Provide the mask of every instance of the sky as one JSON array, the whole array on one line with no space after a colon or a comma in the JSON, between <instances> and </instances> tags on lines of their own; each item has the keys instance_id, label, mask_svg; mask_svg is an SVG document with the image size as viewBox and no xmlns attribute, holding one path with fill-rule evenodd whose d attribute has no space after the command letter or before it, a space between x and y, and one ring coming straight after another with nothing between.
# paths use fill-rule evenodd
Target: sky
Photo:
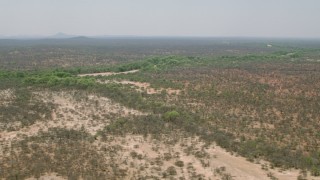
<instances>
[{"instance_id":1,"label":"sky","mask_svg":"<svg viewBox=\"0 0 320 180\"><path fill-rule=\"evenodd\" d=\"M25 35L35 35L44 36L51 35L61 32L68 34L89 36L104 35L123 35L146 36L196 36L229 37L285 37L320 38L320 0L0 0L0 35L10 36Z\"/></svg>"}]
</instances>

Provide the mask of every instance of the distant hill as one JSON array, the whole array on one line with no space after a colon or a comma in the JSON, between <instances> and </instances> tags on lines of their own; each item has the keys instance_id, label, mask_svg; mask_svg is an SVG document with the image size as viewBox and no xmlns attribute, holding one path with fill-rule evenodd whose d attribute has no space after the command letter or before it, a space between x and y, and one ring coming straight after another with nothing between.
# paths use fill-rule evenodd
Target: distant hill
<instances>
[{"instance_id":1,"label":"distant hill","mask_svg":"<svg viewBox=\"0 0 320 180\"><path fill-rule=\"evenodd\" d=\"M53 39L61 39L74 38L78 36L66 34L61 32L58 33L53 35L48 37L48 38Z\"/></svg>"}]
</instances>

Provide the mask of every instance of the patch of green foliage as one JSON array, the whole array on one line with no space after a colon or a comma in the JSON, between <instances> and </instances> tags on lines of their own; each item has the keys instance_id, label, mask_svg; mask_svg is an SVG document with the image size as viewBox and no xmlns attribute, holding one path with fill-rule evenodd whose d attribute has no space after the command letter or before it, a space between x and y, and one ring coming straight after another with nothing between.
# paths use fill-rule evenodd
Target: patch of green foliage
<instances>
[{"instance_id":1,"label":"patch of green foliage","mask_svg":"<svg viewBox=\"0 0 320 180\"><path fill-rule=\"evenodd\" d=\"M166 121L173 121L177 119L180 115L181 114L176 111L174 109L173 111L169 111L164 114L163 116Z\"/></svg>"}]
</instances>

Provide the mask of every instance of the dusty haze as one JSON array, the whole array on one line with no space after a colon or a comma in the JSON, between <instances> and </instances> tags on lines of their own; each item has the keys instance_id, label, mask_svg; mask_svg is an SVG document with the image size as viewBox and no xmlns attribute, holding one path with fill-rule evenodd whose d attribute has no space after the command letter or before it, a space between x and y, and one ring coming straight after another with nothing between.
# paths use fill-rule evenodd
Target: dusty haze
<instances>
[{"instance_id":1,"label":"dusty haze","mask_svg":"<svg viewBox=\"0 0 320 180\"><path fill-rule=\"evenodd\" d=\"M150 36L238 36L261 37L304 37L309 38L320 37L320 25L319 21L320 13L318 9L320 6L320 1L314 0L280 0L259 1L253 0L231 0L227 1L219 0L164 0L160 1L150 0L110 0L106 1L102 0L74 0L62 1L40 0L30 0L26 1L18 0L0 0L0 35L8 36L25 35L38 35L45 36L54 34L60 32L77 35L127 35Z\"/></svg>"}]
</instances>

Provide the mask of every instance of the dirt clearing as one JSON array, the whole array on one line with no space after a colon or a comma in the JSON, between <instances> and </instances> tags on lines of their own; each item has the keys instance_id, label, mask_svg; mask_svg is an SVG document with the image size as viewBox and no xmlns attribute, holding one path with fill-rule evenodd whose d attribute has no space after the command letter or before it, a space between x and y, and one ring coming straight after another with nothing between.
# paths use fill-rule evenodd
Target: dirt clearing
<instances>
[{"instance_id":1,"label":"dirt clearing","mask_svg":"<svg viewBox=\"0 0 320 180\"><path fill-rule=\"evenodd\" d=\"M81 77L88 76L108 76L122 74L126 74L135 73L139 71L140 70L130 70L132 71L118 72L111 72L97 73L81 74L77 75Z\"/></svg>"}]
</instances>

